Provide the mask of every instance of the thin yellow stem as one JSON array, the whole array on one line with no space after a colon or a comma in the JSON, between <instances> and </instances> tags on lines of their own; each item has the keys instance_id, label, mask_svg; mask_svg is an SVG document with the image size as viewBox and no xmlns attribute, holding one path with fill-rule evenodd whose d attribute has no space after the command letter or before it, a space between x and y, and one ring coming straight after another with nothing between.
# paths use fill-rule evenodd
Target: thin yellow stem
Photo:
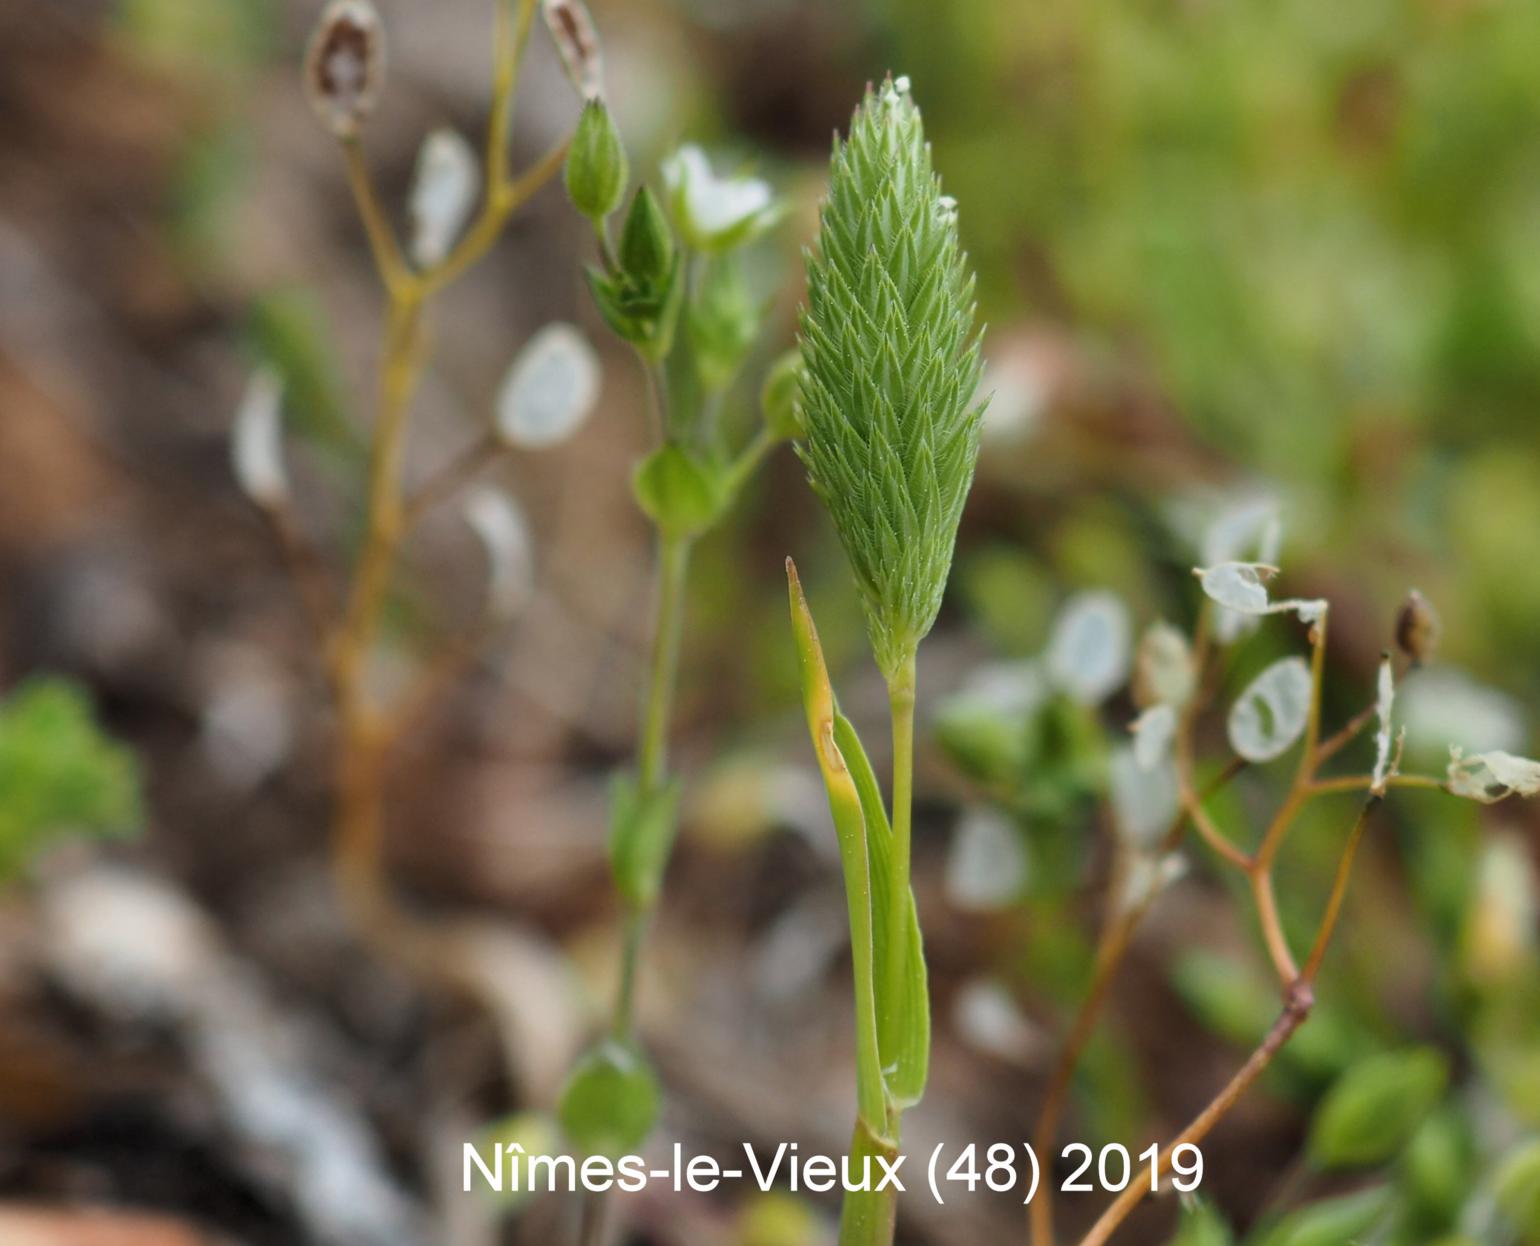
<instances>
[{"instance_id":1,"label":"thin yellow stem","mask_svg":"<svg viewBox=\"0 0 1540 1246\"><path fill-rule=\"evenodd\" d=\"M1356 738L1377 716L1377 705L1371 704L1360 711L1334 734L1319 744L1315 753L1314 764L1317 769L1333 757Z\"/></svg>"},{"instance_id":2,"label":"thin yellow stem","mask_svg":"<svg viewBox=\"0 0 1540 1246\"><path fill-rule=\"evenodd\" d=\"M1317 753L1320 735L1328 621L1328 612L1323 610L1319 619L1310 628L1310 639L1313 647L1311 663L1311 692L1302 749L1295 779L1295 788L1303 786L1313 775L1318 762Z\"/></svg>"},{"instance_id":3,"label":"thin yellow stem","mask_svg":"<svg viewBox=\"0 0 1540 1246\"><path fill-rule=\"evenodd\" d=\"M1375 783L1372 775L1348 775L1314 780L1309 790L1315 795L1361 791L1366 791ZM1434 790L1443 790L1446 786L1446 781L1437 777L1411 774L1391 774L1384 779L1385 786Z\"/></svg>"},{"instance_id":4,"label":"thin yellow stem","mask_svg":"<svg viewBox=\"0 0 1540 1246\"><path fill-rule=\"evenodd\" d=\"M1270 958L1282 984L1287 985L1295 981L1299 975L1298 967L1289 948L1278 910L1271 869L1261 868L1250 873L1250 880L1259 922Z\"/></svg>"},{"instance_id":5,"label":"thin yellow stem","mask_svg":"<svg viewBox=\"0 0 1540 1246\"><path fill-rule=\"evenodd\" d=\"M405 261L393 228L380 200L359 141L356 137L342 139L341 145L347 177L360 218L364 226L377 272L393 303L400 302L407 294L415 280Z\"/></svg>"},{"instance_id":6,"label":"thin yellow stem","mask_svg":"<svg viewBox=\"0 0 1540 1246\"><path fill-rule=\"evenodd\" d=\"M1033 1138L1034 1151L1041 1157L1047 1157L1053 1148L1074 1072L1095 1028L1096 1022L1135 929L1144 914L1145 905L1135 909L1119 911L1104 927L1097 950L1091 985L1078 1011L1052 1074ZM1029 1208L1033 1246L1055 1246L1055 1235L1053 1213L1052 1182L1044 1182Z\"/></svg>"},{"instance_id":7,"label":"thin yellow stem","mask_svg":"<svg viewBox=\"0 0 1540 1246\"><path fill-rule=\"evenodd\" d=\"M424 273L419 279L426 294L437 294L457 279L484 256L500 235L509 217L561 171L570 140L564 139L544 154L527 170L512 180L489 187L481 212L447 257L436 267Z\"/></svg>"}]
</instances>

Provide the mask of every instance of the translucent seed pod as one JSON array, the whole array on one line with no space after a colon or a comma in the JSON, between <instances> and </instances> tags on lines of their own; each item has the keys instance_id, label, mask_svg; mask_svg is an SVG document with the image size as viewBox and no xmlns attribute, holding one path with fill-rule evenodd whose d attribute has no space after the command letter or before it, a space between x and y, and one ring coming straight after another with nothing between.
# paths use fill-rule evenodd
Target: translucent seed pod
<instances>
[{"instance_id":1,"label":"translucent seed pod","mask_svg":"<svg viewBox=\"0 0 1540 1246\"><path fill-rule=\"evenodd\" d=\"M324 125L341 140L353 138L378 101L385 77L385 38L379 15L371 0L330 0L319 18L308 45L304 73L306 91L312 105Z\"/></svg>"}]
</instances>

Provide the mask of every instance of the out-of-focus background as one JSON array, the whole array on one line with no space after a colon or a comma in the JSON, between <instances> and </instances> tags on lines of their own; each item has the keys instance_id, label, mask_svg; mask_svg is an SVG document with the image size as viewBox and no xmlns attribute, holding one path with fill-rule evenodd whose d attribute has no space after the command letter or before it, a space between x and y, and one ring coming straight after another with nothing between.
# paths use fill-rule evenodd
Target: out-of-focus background
<instances>
[{"instance_id":1,"label":"out-of-focus background","mask_svg":"<svg viewBox=\"0 0 1540 1246\"><path fill-rule=\"evenodd\" d=\"M277 547L228 469L230 418L256 363L280 370L301 520L339 568L354 543L382 305L335 146L305 104L297 64L319 5L305 0L0 0L0 1211L4 1243L543 1243L569 1240L575 1202L461 1194L460 1142L489 1136L560 1146L549 1113L571 1059L597 1028L616 973L618 917L604 852L608 780L631 754L652 552L627 479L649 436L636 364L596 317L580 279L592 242L556 184L522 210L490 257L437 307L406 471L418 480L477 437L506 364L533 331L557 318L584 326L604 356L602 404L575 441L498 469L532 522L538 594L392 760L387 859L403 904L495 923L510 1012L501 1029L381 960L343 922L327 869L331 729L317 653ZM790 211L753 252L753 276L772 301L766 345L728 409L747 428L762 367L789 343L830 140L870 79L907 72L977 270L993 404L945 611L924 656L916 884L931 966L937 1044L928 1099L905 1120L909 1147L1028 1138L1059 1037L1084 989L1109 866L1108 755L1134 711L1122 692L1094 706L1021 690L1073 593L1115 593L1132 625L1192 622L1205 528L1242 507L1277 507L1288 591L1333 600L1326 714L1339 723L1367 702L1399 601L1415 585L1443 616L1439 658L1407 682L1408 768L1441 775L1449 743L1532 752L1540 656L1540 7L1515 0L1363 0L1359 3L653 0L595 4L613 107L640 178L683 139L772 181ZM1540 1007L1534 810L1407 792L1374 819L1313 1021L1207 1146L1206 1218L1185 1239L1338 1242L1540 1242ZM681 840L640 979L640 1033L666 1089L656 1146L844 1148L853 1101L844 905L833 838L799 712L781 563L800 563L847 710L879 742L883 699L840 552L791 452L783 448L696 559L674 751L687 784ZM1064 1137L1144 1147L1201 1107L1268 1025L1275 999L1242 894L1199 851L1139 936L1074 1090ZM400 206L424 134L446 123L481 138L492 0L379 0L390 42L390 80L363 142L389 204ZM476 541L448 507L409 544L378 678L396 681L435 640L473 625L484 572ZM832 1241L833 1203L738 1191L624 1198L627 1242L759 1246ZM1325 801L1304 818L1279 878L1286 920L1309 931L1354 807ZM937 1206L921 1192L903 1202L901 1241L960 1244L1021 1239L1016 1201L983 1191ZM523 167L572 125L578 103L538 32L517 101L513 164ZM1287 775L1247 774L1215 806L1238 835L1260 824ZM1356 1071L1360 1137L1322 1141L1319 1104ZM1280 620L1239 651L1226 688L1305 641ZM1170 1241L1175 1205L1136 1217L1119 1241ZM1307 1240L1286 1216L1323 1199L1340 1219ZM1382 1057L1437 1069L1410 1095ZM1061 1199L1064 1225L1089 1224L1097 1196Z\"/></svg>"}]
</instances>

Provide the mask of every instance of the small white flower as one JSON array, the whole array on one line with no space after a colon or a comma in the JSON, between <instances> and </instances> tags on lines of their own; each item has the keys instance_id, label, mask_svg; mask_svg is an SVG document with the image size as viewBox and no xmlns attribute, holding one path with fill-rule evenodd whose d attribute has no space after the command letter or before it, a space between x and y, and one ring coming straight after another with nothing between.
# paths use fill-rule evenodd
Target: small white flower
<instances>
[{"instance_id":1,"label":"small white flower","mask_svg":"<svg viewBox=\"0 0 1540 1246\"><path fill-rule=\"evenodd\" d=\"M721 251L743 244L772 224L778 215L771 186L761 179L749 177L720 178L714 173L703 150L694 144L685 144L663 162L662 173L677 224L689 245L701 251Z\"/></svg>"}]
</instances>

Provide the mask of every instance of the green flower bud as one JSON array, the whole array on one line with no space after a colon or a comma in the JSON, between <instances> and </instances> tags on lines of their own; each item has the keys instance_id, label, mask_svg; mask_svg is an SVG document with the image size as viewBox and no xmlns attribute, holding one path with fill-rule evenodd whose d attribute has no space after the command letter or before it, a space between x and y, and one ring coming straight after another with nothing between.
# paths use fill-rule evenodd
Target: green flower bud
<instances>
[{"instance_id":1,"label":"green flower bud","mask_svg":"<svg viewBox=\"0 0 1540 1246\"><path fill-rule=\"evenodd\" d=\"M608 273L595 269L588 270L588 282L598 308L612 330L652 361L661 361L671 350L683 292L680 258L662 211L652 193L644 187L636 193L623 225L618 251L618 270Z\"/></svg>"},{"instance_id":2,"label":"green flower bud","mask_svg":"<svg viewBox=\"0 0 1540 1246\"><path fill-rule=\"evenodd\" d=\"M766 376L760 392L760 405L762 417L771 434L781 440L795 440L805 435L805 423L801 412L800 389L802 382L802 367L800 351L791 350L784 353L773 363Z\"/></svg>"},{"instance_id":3,"label":"green flower bud","mask_svg":"<svg viewBox=\"0 0 1540 1246\"><path fill-rule=\"evenodd\" d=\"M708 392L718 392L727 386L737 372L754 340L761 322L762 308L749 291L737 262L729 256L722 256L710 263L696 297L687 314L689 338L701 384Z\"/></svg>"},{"instance_id":4,"label":"green flower bud","mask_svg":"<svg viewBox=\"0 0 1540 1246\"><path fill-rule=\"evenodd\" d=\"M876 661L890 679L908 662L938 613L977 456L983 405L975 400L981 366L974 328L973 280L958 240L955 203L941 194L917 109L902 78L870 92L854 115L846 142L835 141L829 192L823 205L817 245L808 260L808 303L802 318L803 406L808 436L800 449L812 484L830 512L860 588Z\"/></svg>"},{"instance_id":5,"label":"green flower bud","mask_svg":"<svg viewBox=\"0 0 1540 1246\"><path fill-rule=\"evenodd\" d=\"M623 226L618 249L618 259L623 274L634 281L659 282L667 279L673 267L675 251L673 238L663 211L649 188L643 187L634 196Z\"/></svg>"},{"instance_id":6,"label":"green flower bud","mask_svg":"<svg viewBox=\"0 0 1540 1246\"><path fill-rule=\"evenodd\" d=\"M614 121L602 100L592 98L584 106L570 146L564 172L565 187L574 206L597 225L616 210L622 201L629 174L627 157Z\"/></svg>"}]
</instances>

